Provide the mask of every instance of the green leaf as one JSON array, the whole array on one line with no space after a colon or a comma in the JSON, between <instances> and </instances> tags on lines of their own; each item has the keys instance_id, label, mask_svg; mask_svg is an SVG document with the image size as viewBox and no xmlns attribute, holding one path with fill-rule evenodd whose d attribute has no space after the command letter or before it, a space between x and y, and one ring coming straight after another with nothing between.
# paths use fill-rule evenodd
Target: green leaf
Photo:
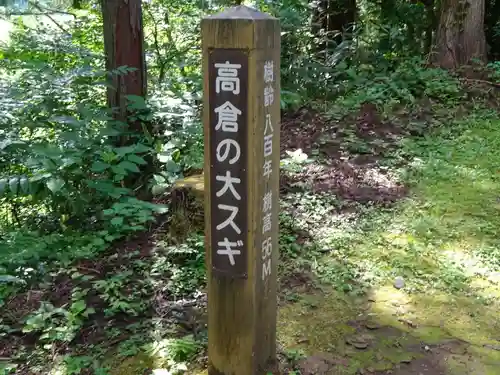
<instances>
[{"instance_id":1,"label":"green leaf","mask_svg":"<svg viewBox=\"0 0 500 375\"><path fill-rule=\"evenodd\" d=\"M165 163L169 162L172 158L170 154L160 153L157 156L159 162L161 163Z\"/></svg>"},{"instance_id":2,"label":"green leaf","mask_svg":"<svg viewBox=\"0 0 500 375\"><path fill-rule=\"evenodd\" d=\"M93 244L97 246L100 246L105 245L105 241L104 240L100 238L97 238L93 240Z\"/></svg>"},{"instance_id":3,"label":"green leaf","mask_svg":"<svg viewBox=\"0 0 500 375\"><path fill-rule=\"evenodd\" d=\"M154 185L151 189L153 195L158 195L162 194L168 189L169 185L165 184L157 184L159 185Z\"/></svg>"},{"instance_id":4,"label":"green leaf","mask_svg":"<svg viewBox=\"0 0 500 375\"><path fill-rule=\"evenodd\" d=\"M120 216L116 216L118 217L114 217L111 221L111 224L114 226L119 226L123 224L124 218Z\"/></svg>"},{"instance_id":5,"label":"green leaf","mask_svg":"<svg viewBox=\"0 0 500 375\"><path fill-rule=\"evenodd\" d=\"M31 181L30 180L29 189L30 194L34 195L35 194L40 191L41 186L43 186L44 185L36 181L35 182Z\"/></svg>"},{"instance_id":6,"label":"green leaf","mask_svg":"<svg viewBox=\"0 0 500 375\"><path fill-rule=\"evenodd\" d=\"M133 163L129 161L124 161L120 163L119 162L118 166L125 169L136 173L140 172L140 171L136 164Z\"/></svg>"},{"instance_id":7,"label":"green leaf","mask_svg":"<svg viewBox=\"0 0 500 375\"><path fill-rule=\"evenodd\" d=\"M41 181L39 180L45 179L51 177L51 174L49 173L44 173L40 174L36 174L35 176L31 177L31 181L34 182Z\"/></svg>"},{"instance_id":8,"label":"green leaf","mask_svg":"<svg viewBox=\"0 0 500 375\"><path fill-rule=\"evenodd\" d=\"M112 171L117 175L126 175L127 173L125 169L120 165L115 165L111 167Z\"/></svg>"},{"instance_id":9,"label":"green leaf","mask_svg":"<svg viewBox=\"0 0 500 375\"><path fill-rule=\"evenodd\" d=\"M94 172L100 172L104 171L110 167L110 165L106 163L104 163L100 161L96 161L92 164L91 169Z\"/></svg>"},{"instance_id":10,"label":"green leaf","mask_svg":"<svg viewBox=\"0 0 500 375\"><path fill-rule=\"evenodd\" d=\"M119 130L112 128L113 127L109 127L101 130L101 135L104 136L119 136L122 132Z\"/></svg>"},{"instance_id":11,"label":"green leaf","mask_svg":"<svg viewBox=\"0 0 500 375\"><path fill-rule=\"evenodd\" d=\"M139 143L137 144L136 144L134 148L134 152L138 153L142 153L150 151L150 147L147 146L143 144Z\"/></svg>"},{"instance_id":12,"label":"green leaf","mask_svg":"<svg viewBox=\"0 0 500 375\"><path fill-rule=\"evenodd\" d=\"M147 163L143 158L135 154L131 154L127 156L127 160L134 163L141 165L146 165Z\"/></svg>"},{"instance_id":13,"label":"green leaf","mask_svg":"<svg viewBox=\"0 0 500 375\"><path fill-rule=\"evenodd\" d=\"M166 178L163 176L155 174L153 177L154 181L159 184L164 183L166 182Z\"/></svg>"},{"instance_id":14,"label":"green leaf","mask_svg":"<svg viewBox=\"0 0 500 375\"><path fill-rule=\"evenodd\" d=\"M7 181L9 181L5 178L1 178L3 179L0 179L0 196L4 194L5 191L7 186Z\"/></svg>"},{"instance_id":15,"label":"green leaf","mask_svg":"<svg viewBox=\"0 0 500 375\"><path fill-rule=\"evenodd\" d=\"M131 153L136 152L135 147L136 146L127 146L123 147L115 148L114 151L117 155L122 156L124 156Z\"/></svg>"},{"instance_id":16,"label":"green leaf","mask_svg":"<svg viewBox=\"0 0 500 375\"><path fill-rule=\"evenodd\" d=\"M75 313L79 313L85 310L86 308L86 304L84 300L78 300L74 302L73 302L71 306L71 310Z\"/></svg>"},{"instance_id":17,"label":"green leaf","mask_svg":"<svg viewBox=\"0 0 500 375\"><path fill-rule=\"evenodd\" d=\"M48 188L52 193L56 193L61 190L61 188L65 185L65 181L60 178L50 178L46 183L46 185Z\"/></svg>"},{"instance_id":18,"label":"green leaf","mask_svg":"<svg viewBox=\"0 0 500 375\"><path fill-rule=\"evenodd\" d=\"M0 283L12 283L25 284L27 283L23 280L17 277L9 275L0 275Z\"/></svg>"},{"instance_id":19,"label":"green leaf","mask_svg":"<svg viewBox=\"0 0 500 375\"><path fill-rule=\"evenodd\" d=\"M87 309L85 312L85 313L87 316L95 313L96 312L94 308L92 307L88 308Z\"/></svg>"},{"instance_id":20,"label":"green leaf","mask_svg":"<svg viewBox=\"0 0 500 375\"><path fill-rule=\"evenodd\" d=\"M76 126L77 126L81 125L81 121L71 116L54 116L49 119L49 121L50 121Z\"/></svg>"},{"instance_id":21,"label":"green leaf","mask_svg":"<svg viewBox=\"0 0 500 375\"><path fill-rule=\"evenodd\" d=\"M84 142L80 136L79 132L76 131L72 132L63 132L60 137L66 140L77 142Z\"/></svg>"},{"instance_id":22,"label":"green leaf","mask_svg":"<svg viewBox=\"0 0 500 375\"><path fill-rule=\"evenodd\" d=\"M175 173L180 172L181 168L177 163L172 160L170 160L166 163L165 167L168 172Z\"/></svg>"},{"instance_id":23,"label":"green leaf","mask_svg":"<svg viewBox=\"0 0 500 375\"><path fill-rule=\"evenodd\" d=\"M55 164L53 160L49 159L44 159L43 158L42 163L45 169L49 171L57 168L57 165Z\"/></svg>"},{"instance_id":24,"label":"green leaf","mask_svg":"<svg viewBox=\"0 0 500 375\"><path fill-rule=\"evenodd\" d=\"M26 143L22 141L16 140L7 139L5 140L0 142L0 150L4 150L8 147L12 145L20 146L24 146Z\"/></svg>"},{"instance_id":25,"label":"green leaf","mask_svg":"<svg viewBox=\"0 0 500 375\"><path fill-rule=\"evenodd\" d=\"M30 190L30 186L29 181L27 177L22 177L20 180L20 184L21 190L24 194L28 194Z\"/></svg>"},{"instance_id":26,"label":"green leaf","mask_svg":"<svg viewBox=\"0 0 500 375\"><path fill-rule=\"evenodd\" d=\"M168 206L159 204L156 204L154 208L152 209L155 211L162 214L167 213L169 209Z\"/></svg>"},{"instance_id":27,"label":"green leaf","mask_svg":"<svg viewBox=\"0 0 500 375\"><path fill-rule=\"evenodd\" d=\"M10 190L13 194L17 194L19 183L19 178L17 177L11 177L9 181L9 188Z\"/></svg>"},{"instance_id":28,"label":"green leaf","mask_svg":"<svg viewBox=\"0 0 500 375\"><path fill-rule=\"evenodd\" d=\"M176 146L174 142L172 141L168 141L167 143L163 145L162 150L165 151L173 150Z\"/></svg>"},{"instance_id":29,"label":"green leaf","mask_svg":"<svg viewBox=\"0 0 500 375\"><path fill-rule=\"evenodd\" d=\"M129 101L127 107L131 109L146 109L147 107L145 100L143 97L134 95L127 95L126 97Z\"/></svg>"}]
</instances>

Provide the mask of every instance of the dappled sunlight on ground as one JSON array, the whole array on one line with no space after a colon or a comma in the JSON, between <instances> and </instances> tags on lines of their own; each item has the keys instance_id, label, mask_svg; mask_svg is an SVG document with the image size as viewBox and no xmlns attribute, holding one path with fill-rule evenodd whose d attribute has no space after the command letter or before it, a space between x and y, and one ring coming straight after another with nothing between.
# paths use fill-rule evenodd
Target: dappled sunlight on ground
<instances>
[{"instance_id":1,"label":"dappled sunlight on ground","mask_svg":"<svg viewBox=\"0 0 500 375\"><path fill-rule=\"evenodd\" d=\"M290 351L313 355L320 353L332 363L332 374L355 374L358 369L371 369L375 370L396 369L406 366L415 360L428 358L434 360L437 353L448 358L443 363L449 365L445 375L475 374L471 369L485 370L484 374L494 374L492 366L500 366L500 354L496 346L500 344L494 332L499 332L500 318L495 307L487 307L467 297L443 293L429 294L409 294L390 286L381 286L370 291L366 297L348 298L344 294L322 287L323 294L300 293L297 302L288 304L279 309L279 339L281 344Z\"/></svg>"},{"instance_id":2,"label":"dappled sunlight on ground","mask_svg":"<svg viewBox=\"0 0 500 375\"><path fill-rule=\"evenodd\" d=\"M330 283L334 289L302 292L297 302L280 308L280 338L286 348L303 350L310 355L327 352L329 359L315 359L327 363L336 363L334 374L355 374L357 369L364 369L384 371L390 367L394 374L441 374L445 375L480 374L497 374L500 363L500 271L500 181L497 162L500 158L500 123L487 116L472 125L466 122L456 124L466 129L457 139L439 138L424 141L425 149L416 144L411 144L414 163L404 178L414 188L407 197L400 196L392 208L380 209L380 200L374 199L370 205L359 205L359 197L339 194L336 188L327 193L310 195L307 191L291 193L285 198L284 210L294 217L297 227L307 230L312 239L323 251L315 256L313 270L320 281ZM345 173L340 181L351 181L358 186L364 175L382 191L384 186L397 187L399 182L377 167L356 172L351 164L335 165L336 173ZM311 181L329 171L317 161L298 174L309 174ZM401 361L394 357L399 350L406 354ZM314 182L298 187L314 190ZM403 280L403 285L392 284L397 276ZM339 358L349 359L344 366Z\"/></svg>"}]
</instances>

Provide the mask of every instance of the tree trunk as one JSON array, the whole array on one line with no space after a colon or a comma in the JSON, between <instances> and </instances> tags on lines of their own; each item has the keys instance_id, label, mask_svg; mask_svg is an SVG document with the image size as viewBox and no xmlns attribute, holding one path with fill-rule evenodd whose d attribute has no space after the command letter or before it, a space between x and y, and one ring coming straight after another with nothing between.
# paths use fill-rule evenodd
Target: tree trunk
<instances>
[{"instance_id":1,"label":"tree trunk","mask_svg":"<svg viewBox=\"0 0 500 375\"><path fill-rule=\"evenodd\" d=\"M329 47L334 47L342 42L344 38L343 33L354 23L356 15L356 0L318 0L313 13L312 26L312 34L322 39L319 49L323 51ZM330 41L336 42L334 46L331 45Z\"/></svg>"},{"instance_id":2,"label":"tree trunk","mask_svg":"<svg viewBox=\"0 0 500 375\"><path fill-rule=\"evenodd\" d=\"M454 69L464 65L469 64L475 59L486 62L486 43L484 29L485 0L443 0L441 7L441 12L436 40L435 51L433 62L447 69Z\"/></svg>"},{"instance_id":3,"label":"tree trunk","mask_svg":"<svg viewBox=\"0 0 500 375\"><path fill-rule=\"evenodd\" d=\"M396 19L395 11L396 7L396 0L382 0L380 6L380 22L383 26L392 28L395 24L394 22ZM392 44L390 32L388 33L384 32L381 36L379 43L379 50L382 52L386 52L391 51Z\"/></svg>"},{"instance_id":4,"label":"tree trunk","mask_svg":"<svg viewBox=\"0 0 500 375\"><path fill-rule=\"evenodd\" d=\"M426 21L425 35L424 44L424 53L427 57L432 51L433 41L433 37L434 33L438 26L437 23L437 14L439 14L439 5L435 10L435 5L433 0L424 3L425 7Z\"/></svg>"},{"instance_id":5,"label":"tree trunk","mask_svg":"<svg viewBox=\"0 0 500 375\"><path fill-rule=\"evenodd\" d=\"M492 48L489 53L492 60L497 60L500 55L500 35L495 34L495 27L500 20L500 0L496 0L493 2L489 0L486 4L485 30L487 40L487 44Z\"/></svg>"},{"instance_id":6,"label":"tree trunk","mask_svg":"<svg viewBox=\"0 0 500 375\"><path fill-rule=\"evenodd\" d=\"M327 30L333 34L333 38L338 46L343 40L344 38L344 33L351 27L355 20L356 12L356 0L330 0L328 3L328 10L327 8L328 17Z\"/></svg>"},{"instance_id":7,"label":"tree trunk","mask_svg":"<svg viewBox=\"0 0 500 375\"><path fill-rule=\"evenodd\" d=\"M487 51L486 38L484 30L485 12L485 0L469 0L469 4L466 15L464 29L464 50L467 64L472 59L477 59L483 63L487 63Z\"/></svg>"},{"instance_id":8,"label":"tree trunk","mask_svg":"<svg viewBox=\"0 0 500 375\"><path fill-rule=\"evenodd\" d=\"M144 54L141 0L101 0L103 16L104 32L104 43L106 59L106 68L109 72L119 67L126 66L137 70L124 74L113 74L109 77L112 88L108 88L107 97L109 107L113 109L115 118L120 121L127 122L127 95L134 95L144 97L146 93L146 83L145 60ZM142 132L141 123L128 124L131 131Z\"/></svg>"}]
</instances>

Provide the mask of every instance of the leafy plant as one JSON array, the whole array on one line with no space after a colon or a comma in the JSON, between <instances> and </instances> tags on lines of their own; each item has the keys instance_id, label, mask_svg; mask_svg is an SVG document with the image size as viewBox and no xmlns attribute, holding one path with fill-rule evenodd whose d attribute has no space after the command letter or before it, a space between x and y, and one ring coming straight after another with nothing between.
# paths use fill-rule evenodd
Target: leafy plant
<instances>
[{"instance_id":1,"label":"leafy plant","mask_svg":"<svg viewBox=\"0 0 500 375\"><path fill-rule=\"evenodd\" d=\"M125 198L123 201L114 203L110 208L103 211L104 218L108 219L111 226L109 228L109 232L123 234L142 230L146 229L146 224L154 221L155 219L154 213L166 213L168 210L166 206L159 205L133 198Z\"/></svg>"},{"instance_id":2,"label":"leafy plant","mask_svg":"<svg viewBox=\"0 0 500 375\"><path fill-rule=\"evenodd\" d=\"M130 283L130 278L133 274L133 270L129 270L117 273L107 279L97 280L92 283L95 289L98 291L99 295L109 306L104 312L109 316L122 312L136 316L145 309L145 302L140 297L141 288L136 283L134 285Z\"/></svg>"},{"instance_id":3,"label":"leafy plant","mask_svg":"<svg viewBox=\"0 0 500 375\"><path fill-rule=\"evenodd\" d=\"M32 332L36 333L40 333L40 340L48 342L59 341L68 342L72 341L81 327L84 321L87 317L95 312L93 308L88 308L84 300L76 300L70 304L68 309L61 307L54 307L50 302L42 302L38 310L29 316L26 320L23 328L23 332L28 333Z\"/></svg>"}]
</instances>

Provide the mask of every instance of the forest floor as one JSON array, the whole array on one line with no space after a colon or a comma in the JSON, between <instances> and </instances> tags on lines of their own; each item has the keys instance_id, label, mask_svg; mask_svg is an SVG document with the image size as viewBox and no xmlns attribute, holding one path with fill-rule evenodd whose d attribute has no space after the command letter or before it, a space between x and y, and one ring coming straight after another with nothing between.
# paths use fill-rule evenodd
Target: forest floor
<instances>
[{"instance_id":1,"label":"forest floor","mask_svg":"<svg viewBox=\"0 0 500 375\"><path fill-rule=\"evenodd\" d=\"M340 121L306 108L284 117L282 125L281 223L280 244L278 333L281 374L322 375L332 374L347 375L489 375L498 374L500 353L500 122L495 103L477 105L471 97L465 105L443 106L428 100L411 109L401 109L383 117L372 105L364 105L358 112ZM155 227L135 240L121 244L97 258L57 266L44 282L7 299L0 312L0 374L73 374L118 375L204 373L205 358L206 340L202 221L187 199L170 219L161 217ZM199 180L194 176L185 183L195 190L203 190ZM71 340L59 340L57 334L73 333ZM79 327L82 310L90 317Z\"/></svg>"},{"instance_id":2,"label":"forest floor","mask_svg":"<svg viewBox=\"0 0 500 375\"><path fill-rule=\"evenodd\" d=\"M429 102L428 111L416 111L385 120L379 119L373 108L367 105L346 130L337 123L325 122L323 128L317 126L321 120L309 114L285 124L284 148L293 143L307 154L320 156L295 171L285 171L282 200L294 223L303 232L303 240L311 245L311 262L303 262L285 277L284 299L292 302L284 303L279 312L279 337L284 348L298 356L306 354L295 362L300 374L362 374L435 375L496 374L500 365L500 254L500 178L498 169L500 138L498 113L488 110L467 111L462 107L442 117ZM305 124L313 124L309 135L304 135ZM310 265L309 272L304 272L304 265Z\"/></svg>"}]
</instances>

